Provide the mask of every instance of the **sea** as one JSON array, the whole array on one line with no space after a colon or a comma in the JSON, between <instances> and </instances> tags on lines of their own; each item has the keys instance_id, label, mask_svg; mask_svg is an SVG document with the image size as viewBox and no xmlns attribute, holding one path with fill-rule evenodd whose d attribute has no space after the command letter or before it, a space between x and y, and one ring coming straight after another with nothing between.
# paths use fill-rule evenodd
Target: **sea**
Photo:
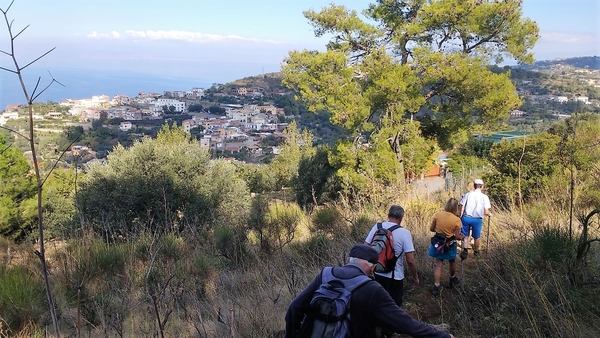
<instances>
[{"instance_id":1,"label":"sea","mask_svg":"<svg viewBox=\"0 0 600 338\"><path fill-rule=\"evenodd\" d=\"M216 82L203 78L196 78L181 76L170 76L138 73L123 71L115 72L70 69L66 70L54 70L50 72L43 70L27 69L24 73L24 82L31 97L39 77L40 81L36 93L37 97L33 102L45 102L49 101L58 102L65 99L79 99L90 98L95 95L107 95L112 98L120 93L132 97L137 96L140 92L161 94L166 91L183 91L198 88L208 89ZM8 104L26 104L26 99L16 74L0 70L0 111L4 110Z\"/></svg>"}]
</instances>

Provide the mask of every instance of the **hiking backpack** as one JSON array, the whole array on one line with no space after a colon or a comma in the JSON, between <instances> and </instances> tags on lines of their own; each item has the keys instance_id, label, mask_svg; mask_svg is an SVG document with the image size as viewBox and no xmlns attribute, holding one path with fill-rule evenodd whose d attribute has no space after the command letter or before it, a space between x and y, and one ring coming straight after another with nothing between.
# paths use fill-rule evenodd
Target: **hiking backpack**
<instances>
[{"instance_id":1,"label":"hiking backpack","mask_svg":"<svg viewBox=\"0 0 600 338\"><path fill-rule=\"evenodd\" d=\"M378 262L374 272L387 273L395 270L396 262L398 258L395 254L393 237L392 232L402 226L398 225L395 225L387 229L383 227L382 223L377 223L377 228L371 241L370 245L376 249L379 254Z\"/></svg>"},{"instance_id":2,"label":"hiking backpack","mask_svg":"<svg viewBox=\"0 0 600 338\"><path fill-rule=\"evenodd\" d=\"M346 338L350 336L350 300L352 292L362 285L371 280L370 278L363 274L347 279L339 279L332 275L333 267L324 267L322 274L322 283L315 292L310 303L310 310L302 321L298 337L301 338Z\"/></svg>"}]
</instances>

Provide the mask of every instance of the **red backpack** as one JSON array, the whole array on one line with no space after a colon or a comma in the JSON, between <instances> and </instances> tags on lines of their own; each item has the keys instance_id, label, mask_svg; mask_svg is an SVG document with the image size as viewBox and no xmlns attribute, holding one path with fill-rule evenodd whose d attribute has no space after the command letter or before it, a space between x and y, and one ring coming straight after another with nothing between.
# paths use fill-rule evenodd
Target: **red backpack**
<instances>
[{"instance_id":1,"label":"red backpack","mask_svg":"<svg viewBox=\"0 0 600 338\"><path fill-rule=\"evenodd\" d=\"M377 229L371 241L370 245L376 249L379 254L378 262L374 272L386 273L394 271L396 263L398 258L395 254L393 237L392 232L402 226L398 225L395 225L387 229L383 227L381 222L377 224Z\"/></svg>"}]
</instances>

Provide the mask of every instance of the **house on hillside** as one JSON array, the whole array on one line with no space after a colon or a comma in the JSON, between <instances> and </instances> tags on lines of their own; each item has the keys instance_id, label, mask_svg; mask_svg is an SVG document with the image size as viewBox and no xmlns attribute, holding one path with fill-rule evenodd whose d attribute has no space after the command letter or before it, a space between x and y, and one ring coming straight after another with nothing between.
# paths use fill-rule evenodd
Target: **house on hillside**
<instances>
[{"instance_id":1,"label":"house on hillside","mask_svg":"<svg viewBox=\"0 0 600 338\"><path fill-rule=\"evenodd\" d=\"M205 136L197 142L199 143L201 149L210 149L211 139L210 135L206 136Z\"/></svg>"},{"instance_id":2,"label":"house on hillside","mask_svg":"<svg viewBox=\"0 0 600 338\"><path fill-rule=\"evenodd\" d=\"M21 104L8 104L5 108L5 112L17 112L23 107L25 107Z\"/></svg>"},{"instance_id":3,"label":"house on hillside","mask_svg":"<svg viewBox=\"0 0 600 338\"><path fill-rule=\"evenodd\" d=\"M278 114L277 113L277 109L275 106L271 105L259 105L261 106L257 106L257 109L260 111L258 112L274 115Z\"/></svg>"},{"instance_id":4,"label":"house on hillside","mask_svg":"<svg viewBox=\"0 0 600 338\"><path fill-rule=\"evenodd\" d=\"M185 131L185 132L190 133L191 129L197 127L197 125L193 119L187 119L182 121L182 126Z\"/></svg>"},{"instance_id":5,"label":"house on hillside","mask_svg":"<svg viewBox=\"0 0 600 338\"><path fill-rule=\"evenodd\" d=\"M14 111L6 111L1 114L1 115L4 119L8 120L13 119L19 119L19 115L18 112Z\"/></svg>"},{"instance_id":6,"label":"house on hillside","mask_svg":"<svg viewBox=\"0 0 600 338\"><path fill-rule=\"evenodd\" d=\"M114 104L123 105L127 104L131 102L131 99L127 96L123 94L117 94L113 99Z\"/></svg>"},{"instance_id":7,"label":"house on hillside","mask_svg":"<svg viewBox=\"0 0 600 338\"><path fill-rule=\"evenodd\" d=\"M509 113L511 117L517 117L525 115L527 115L527 113L523 111L515 109L515 110L510 111L510 113Z\"/></svg>"},{"instance_id":8,"label":"house on hillside","mask_svg":"<svg viewBox=\"0 0 600 338\"><path fill-rule=\"evenodd\" d=\"M120 123L119 129L124 132L127 131L131 130L133 126L132 122L128 121L124 121Z\"/></svg>"},{"instance_id":9,"label":"house on hillside","mask_svg":"<svg viewBox=\"0 0 600 338\"><path fill-rule=\"evenodd\" d=\"M61 119L63 117L62 113L58 112L49 112L48 114L47 112L47 117L54 119Z\"/></svg>"},{"instance_id":10,"label":"house on hillside","mask_svg":"<svg viewBox=\"0 0 600 338\"><path fill-rule=\"evenodd\" d=\"M577 102L583 102L585 104L590 104L589 99L587 96L576 96L575 98L574 96L574 101Z\"/></svg>"},{"instance_id":11,"label":"house on hillside","mask_svg":"<svg viewBox=\"0 0 600 338\"><path fill-rule=\"evenodd\" d=\"M553 100L558 102L559 103L564 103L568 102L568 97L564 96L557 96L553 98Z\"/></svg>"}]
</instances>

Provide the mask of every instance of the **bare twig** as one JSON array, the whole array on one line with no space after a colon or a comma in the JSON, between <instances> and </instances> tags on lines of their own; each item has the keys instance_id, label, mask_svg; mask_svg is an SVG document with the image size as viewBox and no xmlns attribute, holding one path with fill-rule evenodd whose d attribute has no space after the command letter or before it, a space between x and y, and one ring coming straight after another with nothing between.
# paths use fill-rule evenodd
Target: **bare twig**
<instances>
[{"instance_id":1,"label":"bare twig","mask_svg":"<svg viewBox=\"0 0 600 338\"><path fill-rule=\"evenodd\" d=\"M46 181L49 177L50 175L53 171L56 166L60 161L60 160L64 155L71 147L74 143L80 140L80 138L77 138L77 139L73 141L63 150L61 154L52 167L44 179L41 184L43 186Z\"/></svg>"},{"instance_id":2,"label":"bare twig","mask_svg":"<svg viewBox=\"0 0 600 338\"><path fill-rule=\"evenodd\" d=\"M1 151L0 150L0 154L2 154L12 146L13 143L14 145L14 142L11 142L10 144Z\"/></svg>"},{"instance_id":3,"label":"bare twig","mask_svg":"<svg viewBox=\"0 0 600 338\"><path fill-rule=\"evenodd\" d=\"M28 137L10 128L4 127L5 126L0 126L0 128L7 130L18 135L22 137L28 141L31 140Z\"/></svg>"}]
</instances>

